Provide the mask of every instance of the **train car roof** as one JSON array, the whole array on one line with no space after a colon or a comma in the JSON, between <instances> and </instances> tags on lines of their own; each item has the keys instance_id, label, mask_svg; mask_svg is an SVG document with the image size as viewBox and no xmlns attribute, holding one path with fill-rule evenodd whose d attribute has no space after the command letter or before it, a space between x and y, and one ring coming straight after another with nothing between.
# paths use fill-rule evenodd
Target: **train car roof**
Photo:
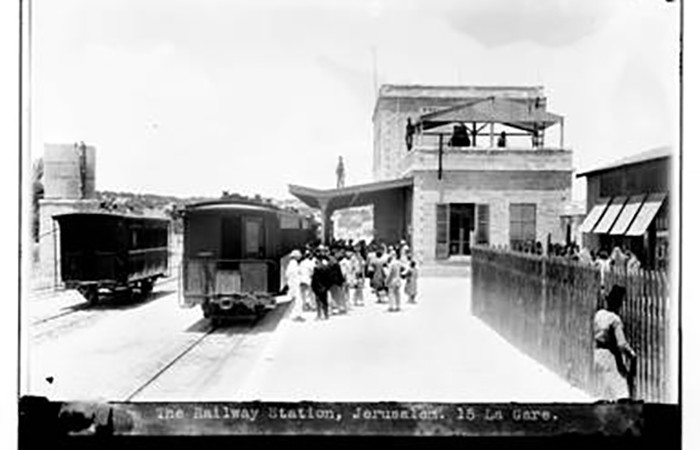
<instances>
[{"instance_id":1,"label":"train car roof","mask_svg":"<svg viewBox=\"0 0 700 450\"><path fill-rule=\"evenodd\" d=\"M141 216L133 214L116 213L112 213L104 211L95 211L93 212L76 212L57 214L52 217L57 220L73 217L109 217L117 219L139 220L144 221L170 222L168 218L148 216Z\"/></svg>"},{"instance_id":2,"label":"train car roof","mask_svg":"<svg viewBox=\"0 0 700 450\"><path fill-rule=\"evenodd\" d=\"M190 204L186 206L186 210L207 211L243 210L267 212L287 212L274 205L267 205L251 202L247 202L239 200L214 200Z\"/></svg>"}]
</instances>

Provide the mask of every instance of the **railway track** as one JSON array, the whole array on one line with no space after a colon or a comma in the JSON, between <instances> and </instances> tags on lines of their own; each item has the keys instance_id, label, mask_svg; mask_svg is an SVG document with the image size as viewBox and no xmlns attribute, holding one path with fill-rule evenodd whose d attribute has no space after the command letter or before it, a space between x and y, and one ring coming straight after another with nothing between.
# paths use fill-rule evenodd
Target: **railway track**
<instances>
[{"instance_id":1,"label":"railway track","mask_svg":"<svg viewBox=\"0 0 700 450\"><path fill-rule=\"evenodd\" d=\"M218 367L228 356L232 354L245 343L251 332L259 326L265 318L231 326L209 324L203 334L161 365L148 379L141 383L123 400L127 402L133 401L151 388L157 389L157 384L179 369L178 362L187 365L186 359L204 355L211 354L213 349L207 348L208 341L213 340L218 333L226 335L226 347L223 353L220 348L215 348L217 363L209 363L209 367L198 366L197 370L201 371L203 377L208 372L214 373ZM203 355L196 355L198 351ZM231 333L232 328L236 331ZM211 344L215 346L216 342Z\"/></svg>"},{"instance_id":2,"label":"railway track","mask_svg":"<svg viewBox=\"0 0 700 450\"><path fill-rule=\"evenodd\" d=\"M68 306L59 312L42 317L31 322L31 326L41 325L69 315L71 315L81 311L89 311L93 305L90 305L87 301L83 303L77 303L71 306ZM161 287L169 285L177 282L177 278L167 278L156 282L155 286ZM50 300L40 300L43 301L52 301Z\"/></svg>"}]
</instances>

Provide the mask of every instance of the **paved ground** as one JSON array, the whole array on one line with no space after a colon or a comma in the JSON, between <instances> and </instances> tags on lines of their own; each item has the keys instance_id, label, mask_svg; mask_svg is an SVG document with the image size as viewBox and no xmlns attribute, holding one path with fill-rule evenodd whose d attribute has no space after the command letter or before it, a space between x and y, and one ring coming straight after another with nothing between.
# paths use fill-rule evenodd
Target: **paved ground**
<instances>
[{"instance_id":1,"label":"paved ground","mask_svg":"<svg viewBox=\"0 0 700 450\"><path fill-rule=\"evenodd\" d=\"M198 309L183 309L178 306L177 283L159 285L149 301L124 305L105 305L94 308L75 307L77 300L68 292L54 302L42 298L33 305L24 354L28 367L22 374L23 391L56 399L156 401L261 400L377 401L382 400L431 401L586 401L590 399L516 349L469 313L469 278L424 278L420 280L418 305L404 305L402 312L390 313L372 300L343 316L333 316L327 321L313 321L314 313L308 313L306 322L293 322L289 317L289 305L283 303L258 323L242 322L213 329Z\"/></svg>"},{"instance_id":2,"label":"paved ground","mask_svg":"<svg viewBox=\"0 0 700 450\"><path fill-rule=\"evenodd\" d=\"M310 320L306 322L287 321L278 331L241 393L247 399L294 401L304 400L351 401L403 400L408 401L528 401L539 402L558 401L573 402L590 400L584 393L570 386L560 378L520 352L479 320L471 316L469 309L469 280L456 278L422 278L418 305L406 305L402 311L391 313L372 299L366 306L356 308L348 315L332 317L327 321Z\"/></svg>"}]
</instances>

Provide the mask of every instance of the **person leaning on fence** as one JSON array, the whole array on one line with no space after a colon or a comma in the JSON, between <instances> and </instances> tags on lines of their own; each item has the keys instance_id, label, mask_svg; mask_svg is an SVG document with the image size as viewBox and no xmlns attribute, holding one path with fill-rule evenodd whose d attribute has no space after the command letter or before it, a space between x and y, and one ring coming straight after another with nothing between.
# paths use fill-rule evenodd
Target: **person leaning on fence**
<instances>
[{"instance_id":1,"label":"person leaning on fence","mask_svg":"<svg viewBox=\"0 0 700 450\"><path fill-rule=\"evenodd\" d=\"M624 270L627 264L627 258L624 252L618 246L614 247L610 257L611 266L618 271L619 269Z\"/></svg>"},{"instance_id":2,"label":"person leaning on fence","mask_svg":"<svg viewBox=\"0 0 700 450\"><path fill-rule=\"evenodd\" d=\"M579 260L581 264L583 264L587 266L592 266L594 263L589 250L586 248L581 248L579 252L578 253L578 260Z\"/></svg>"},{"instance_id":3,"label":"person leaning on fence","mask_svg":"<svg viewBox=\"0 0 700 450\"><path fill-rule=\"evenodd\" d=\"M606 307L597 311L594 317L594 339L595 343L594 358L594 364L596 379L597 394L601 399L612 400L632 397L632 381L636 359L636 354L628 343L623 330L623 324L619 313L626 294L625 288L615 284L606 297Z\"/></svg>"},{"instance_id":4,"label":"person leaning on fence","mask_svg":"<svg viewBox=\"0 0 700 450\"><path fill-rule=\"evenodd\" d=\"M628 255L627 262L627 272L630 273L635 273L639 272L641 268L641 264L639 260L634 253L630 251Z\"/></svg>"}]
</instances>

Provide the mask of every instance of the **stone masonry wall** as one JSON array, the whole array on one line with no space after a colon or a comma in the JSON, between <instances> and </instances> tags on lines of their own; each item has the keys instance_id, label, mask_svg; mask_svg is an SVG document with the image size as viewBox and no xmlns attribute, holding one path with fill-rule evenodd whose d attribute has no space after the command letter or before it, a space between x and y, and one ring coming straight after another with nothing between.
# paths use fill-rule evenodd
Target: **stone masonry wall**
<instances>
[{"instance_id":1,"label":"stone masonry wall","mask_svg":"<svg viewBox=\"0 0 700 450\"><path fill-rule=\"evenodd\" d=\"M570 201L571 189L547 189L513 190L509 189L487 190L474 186L463 175L446 173L442 182L436 179L436 173L425 172L414 174L414 185L413 226L414 230L412 246L415 250L416 256L421 263L431 262L435 261L436 233L436 203L464 203L489 204L489 236L491 245L509 245L509 204L514 203L536 203L536 224L537 240L544 243L551 232L553 242L561 242L564 238L560 224L560 217L564 204Z\"/></svg>"}]
</instances>

